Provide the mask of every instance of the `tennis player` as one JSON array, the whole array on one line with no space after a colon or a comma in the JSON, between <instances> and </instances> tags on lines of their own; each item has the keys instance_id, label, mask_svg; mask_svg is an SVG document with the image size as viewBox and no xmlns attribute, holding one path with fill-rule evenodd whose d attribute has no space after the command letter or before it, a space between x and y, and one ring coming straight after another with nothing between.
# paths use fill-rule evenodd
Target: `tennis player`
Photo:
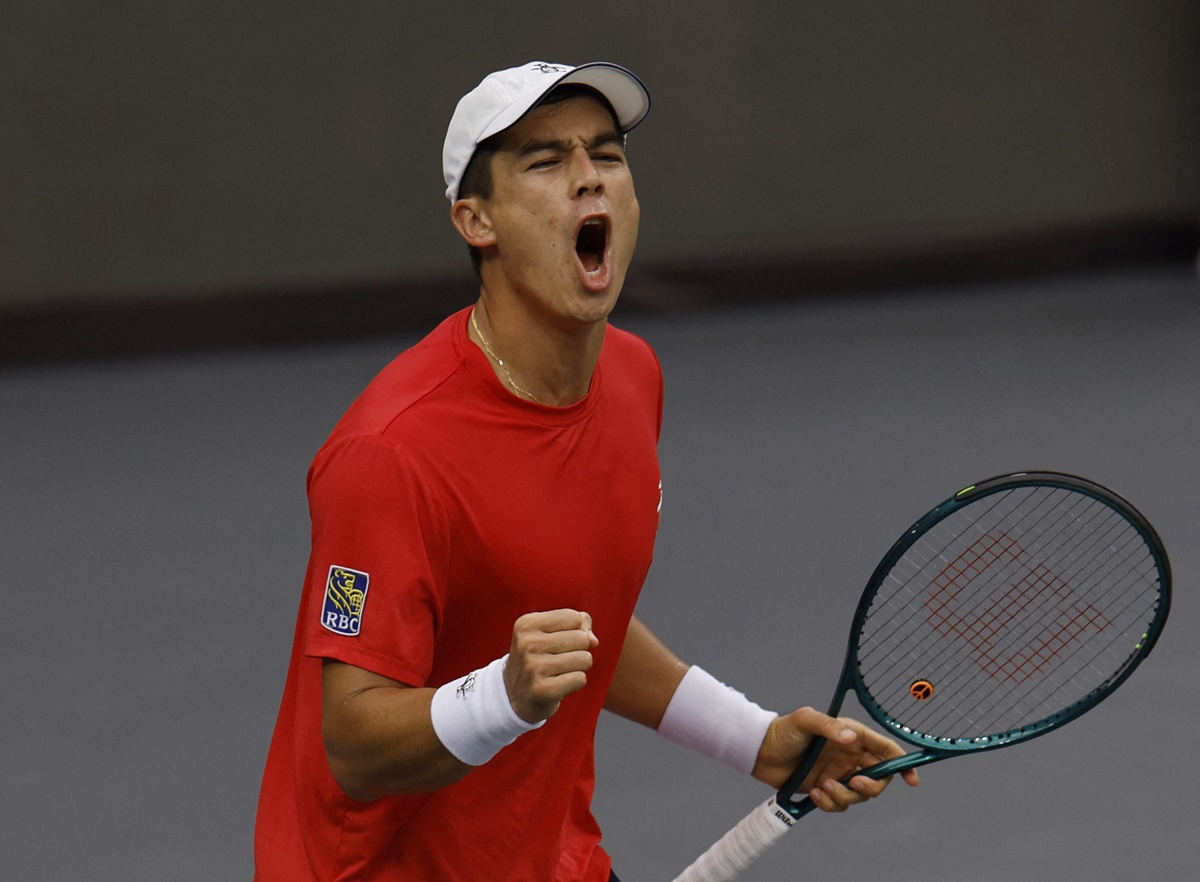
<instances>
[{"instance_id":1,"label":"tennis player","mask_svg":"<svg viewBox=\"0 0 1200 882\"><path fill-rule=\"evenodd\" d=\"M536 62L491 74L459 102L446 135L443 163L453 226L468 246L480 280L480 297L386 367L349 409L315 458L308 475L312 546L285 689L262 783L255 839L258 882L325 880L423 880L427 882L602 882L615 878L590 806L594 785L593 736L604 707L771 785L781 785L814 735L830 739L807 785L820 809L837 812L879 794L887 784L860 776L844 787L836 779L901 752L897 744L854 721L831 718L808 708L778 717L671 653L632 613L652 558L662 494L657 451L664 389L657 359L645 342L608 324L637 242L639 211L626 151L626 135L647 114L649 97L639 78L615 64L560 65Z\"/></svg>"}]
</instances>

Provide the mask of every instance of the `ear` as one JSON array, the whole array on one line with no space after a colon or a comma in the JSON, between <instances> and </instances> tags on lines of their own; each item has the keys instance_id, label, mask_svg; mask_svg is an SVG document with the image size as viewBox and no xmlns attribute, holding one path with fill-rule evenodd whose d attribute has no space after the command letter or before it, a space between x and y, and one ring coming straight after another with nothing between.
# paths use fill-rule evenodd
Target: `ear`
<instances>
[{"instance_id":1,"label":"ear","mask_svg":"<svg viewBox=\"0 0 1200 882\"><path fill-rule=\"evenodd\" d=\"M495 244L495 235L490 218L482 201L476 195L455 201L451 208L451 221L467 244L476 248L483 249Z\"/></svg>"}]
</instances>

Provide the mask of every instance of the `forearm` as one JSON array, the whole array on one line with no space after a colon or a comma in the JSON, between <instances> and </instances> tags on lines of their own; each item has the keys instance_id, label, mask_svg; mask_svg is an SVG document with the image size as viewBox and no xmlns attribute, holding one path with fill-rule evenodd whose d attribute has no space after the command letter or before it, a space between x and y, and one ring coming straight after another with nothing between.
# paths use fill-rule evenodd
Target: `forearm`
<instances>
[{"instance_id":1,"label":"forearm","mask_svg":"<svg viewBox=\"0 0 1200 882\"><path fill-rule=\"evenodd\" d=\"M434 690L413 688L379 677L366 680L358 669L335 662L326 662L323 673L325 700L323 734L328 761L333 775L348 796L359 801L368 801L386 795L419 793L438 789L460 780L473 768L450 753L435 733L430 716L430 706Z\"/></svg>"},{"instance_id":2,"label":"forearm","mask_svg":"<svg viewBox=\"0 0 1200 882\"><path fill-rule=\"evenodd\" d=\"M609 710L653 729L668 740L697 751L747 774L757 765L757 756L767 729L775 714L763 709L702 670L685 664L635 617L631 622L605 706Z\"/></svg>"},{"instance_id":3,"label":"forearm","mask_svg":"<svg viewBox=\"0 0 1200 882\"><path fill-rule=\"evenodd\" d=\"M634 617L630 622L623 647L605 704L607 710L653 729L657 728L676 689L689 667L656 637L638 618Z\"/></svg>"},{"instance_id":4,"label":"forearm","mask_svg":"<svg viewBox=\"0 0 1200 882\"><path fill-rule=\"evenodd\" d=\"M323 734L330 770L348 795L361 801L384 795L428 792L458 781L474 767L488 762L501 750L522 735L540 727L556 711L564 698L583 687L592 662L589 649L597 644L587 614L569 609L522 616L515 625L511 651L485 666L434 689L416 688L354 666L327 659L323 666Z\"/></svg>"}]
</instances>

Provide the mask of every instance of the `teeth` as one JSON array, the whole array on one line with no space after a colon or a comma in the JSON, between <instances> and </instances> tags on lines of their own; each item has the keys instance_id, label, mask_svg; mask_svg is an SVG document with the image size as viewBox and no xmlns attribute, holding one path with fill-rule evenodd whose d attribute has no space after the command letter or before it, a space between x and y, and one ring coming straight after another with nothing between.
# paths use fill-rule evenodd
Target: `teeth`
<instances>
[{"instance_id":1,"label":"teeth","mask_svg":"<svg viewBox=\"0 0 1200 882\"><path fill-rule=\"evenodd\" d=\"M592 217L586 219L581 225L575 244L577 253L587 274L596 275L604 271L604 250L607 237L607 225L603 217Z\"/></svg>"}]
</instances>

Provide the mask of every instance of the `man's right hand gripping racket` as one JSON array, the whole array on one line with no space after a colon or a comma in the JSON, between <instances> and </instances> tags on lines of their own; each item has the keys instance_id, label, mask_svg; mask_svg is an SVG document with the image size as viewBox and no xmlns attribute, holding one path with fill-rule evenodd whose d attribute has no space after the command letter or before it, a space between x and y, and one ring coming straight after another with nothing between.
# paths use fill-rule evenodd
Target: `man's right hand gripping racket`
<instances>
[{"instance_id":1,"label":"man's right hand gripping racket","mask_svg":"<svg viewBox=\"0 0 1200 882\"><path fill-rule=\"evenodd\" d=\"M1147 520L1127 502L1104 487L1077 477L1047 471L1000 476L966 488L930 511L903 534L877 566L861 598L854 617L844 666L828 714L835 717L852 689L867 712L886 732L916 749L858 773L876 779L936 761L1016 744L1053 730L1089 711L1121 685L1154 647L1170 608L1170 569L1164 546ZM729 882L814 807L809 798L794 798L825 742L817 738L779 793L749 814L677 878L674 882Z\"/></svg>"}]
</instances>

